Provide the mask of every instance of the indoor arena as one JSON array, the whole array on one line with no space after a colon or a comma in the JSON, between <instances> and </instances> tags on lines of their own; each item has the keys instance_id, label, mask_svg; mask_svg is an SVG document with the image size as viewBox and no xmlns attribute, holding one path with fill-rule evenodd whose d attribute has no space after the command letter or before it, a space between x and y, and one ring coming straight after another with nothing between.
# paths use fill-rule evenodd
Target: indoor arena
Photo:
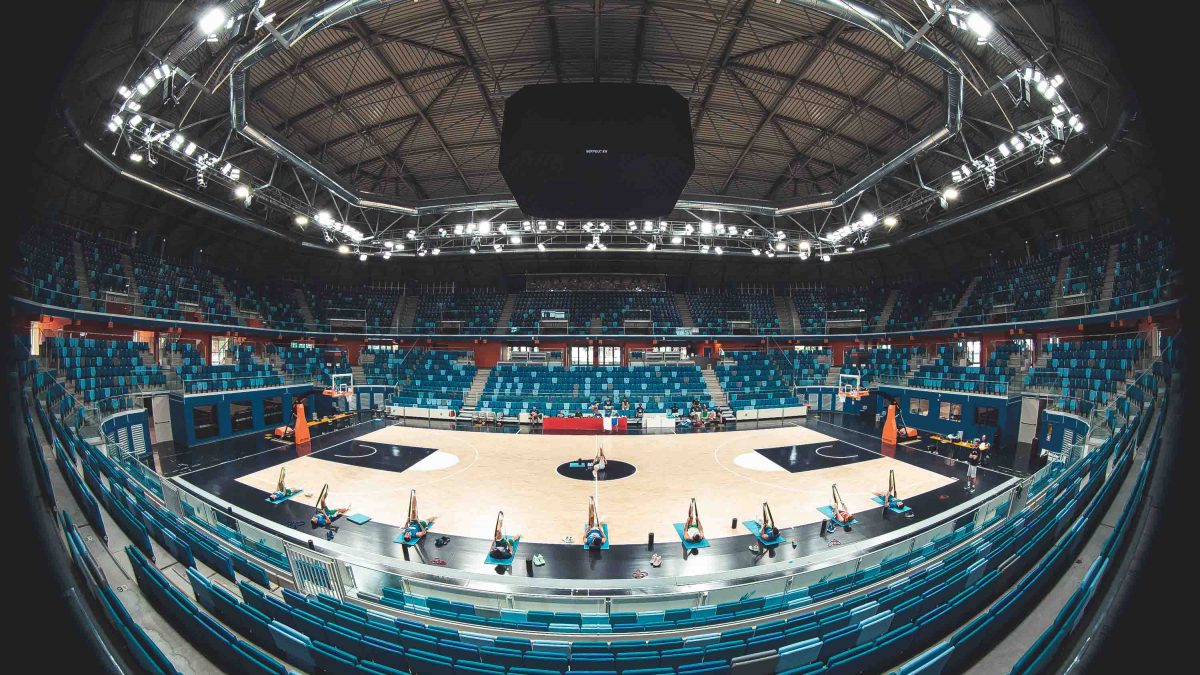
<instances>
[{"instance_id":1,"label":"indoor arena","mask_svg":"<svg viewBox=\"0 0 1200 675\"><path fill-rule=\"evenodd\" d=\"M10 649L57 672L369 675L738 675L1130 672L1115 664L1151 645L1184 649L1166 628L1190 538L1174 504L1184 429L1186 239L1174 207L1172 124L1185 95L1142 76L1163 73L1170 43L1139 26L1170 17L1126 16L1083 0L112 0L29 21L57 34L30 106L28 186L12 198L6 396L16 494L9 545L31 599L9 609L38 632Z\"/></svg>"}]
</instances>

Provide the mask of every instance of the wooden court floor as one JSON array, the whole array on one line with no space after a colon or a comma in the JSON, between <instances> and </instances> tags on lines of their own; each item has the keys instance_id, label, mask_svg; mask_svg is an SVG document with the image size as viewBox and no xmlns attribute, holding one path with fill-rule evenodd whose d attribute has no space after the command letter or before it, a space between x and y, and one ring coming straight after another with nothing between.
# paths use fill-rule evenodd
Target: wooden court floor
<instances>
[{"instance_id":1,"label":"wooden court floor","mask_svg":"<svg viewBox=\"0 0 1200 675\"><path fill-rule=\"evenodd\" d=\"M762 501L769 501L777 526L783 528L821 521L817 507L829 505L834 482L851 512L878 508L870 499L886 489L889 470L894 470L902 498L934 490L956 481L952 478L860 448L853 449L871 458L856 463L794 473L767 465L755 449L835 440L810 428L796 427L697 434L587 436L481 433L392 426L360 437L360 442L436 448L438 452L403 472L361 467L320 458L327 453L363 453L367 446L347 444L286 462L288 484L306 489L295 501L312 505L322 484L330 484L329 507L347 506L384 524L403 526L410 489L417 489L420 517L437 516L437 533L490 539L498 510L504 510L507 533L535 543L559 543L567 534L579 541L587 516L588 496L595 496L613 544L643 543L651 531L659 542L675 539L673 524L685 520L690 498L695 497L709 539L745 534L745 528L730 529L731 519L760 519ZM624 479L595 482L562 477L556 467L575 458L592 458L601 443L608 459L633 463L637 472ZM237 481L266 492L274 489L279 470L277 466L241 476Z\"/></svg>"}]
</instances>

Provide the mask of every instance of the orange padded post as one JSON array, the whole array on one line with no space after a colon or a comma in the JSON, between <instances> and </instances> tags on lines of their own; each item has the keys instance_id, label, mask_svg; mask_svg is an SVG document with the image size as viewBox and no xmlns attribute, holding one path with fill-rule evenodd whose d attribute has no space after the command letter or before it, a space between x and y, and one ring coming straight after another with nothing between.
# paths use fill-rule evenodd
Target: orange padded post
<instances>
[{"instance_id":1,"label":"orange padded post","mask_svg":"<svg viewBox=\"0 0 1200 675\"><path fill-rule=\"evenodd\" d=\"M896 407L894 403L889 403L886 419L883 428L881 440L886 443L893 444L897 444L898 436L896 418Z\"/></svg>"},{"instance_id":2,"label":"orange padded post","mask_svg":"<svg viewBox=\"0 0 1200 675\"><path fill-rule=\"evenodd\" d=\"M310 433L304 407L303 401L299 400L295 406L293 427L294 429L294 441L297 443L302 443L310 441Z\"/></svg>"}]
</instances>

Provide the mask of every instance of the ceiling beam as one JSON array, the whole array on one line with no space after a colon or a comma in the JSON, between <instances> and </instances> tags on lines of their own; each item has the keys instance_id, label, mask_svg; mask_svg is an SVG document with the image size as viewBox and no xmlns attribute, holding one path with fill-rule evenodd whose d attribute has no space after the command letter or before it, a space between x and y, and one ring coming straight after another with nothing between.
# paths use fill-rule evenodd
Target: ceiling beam
<instances>
[{"instance_id":1,"label":"ceiling beam","mask_svg":"<svg viewBox=\"0 0 1200 675\"><path fill-rule=\"evenodd\" d=\"M633 62L631 70L631 82L637 85L640 72L645 44L645 38L647 18L652 8L653 0L644 0L642 9L639 16L635 39Z\"/></svg>"},{"instance_id":2,"label":"ceiling beam","mask_svg":"<svg viewBox=\"0 0 1200 675\"><path fill-rule=\"evenodd\" d=\"M724 45L719 58L700 102L692 125L693 137L697 134L714 91L728 62L734 46L742 28L745 24L753 7L755 0L746 0ZM724 16L715 29L719 31L720 27L724 22ZM699 84L699 73L695 84ZM704 61L707 62L707 53Z\"/></svg>"},{"instance_id":3,"label":"ceiling beam","mask_svg":"<svg viewBox=\"0 0 1200 675\"><path fill-rule=\"evenodd\" d=\"M554 70L557 83L563 83L563 78L561 60L557 19L554 12L552 0L545 0L544 5L544 9L547 19L547 27L549 35L551 60Z\"/></svg>"},{"instance_id":4,"label":"ceiling beam","mask_svg":"<svg viewBox=\"0 0 1200 675\"><path fill-rule=\"evenodd\" d=\"M428 126L458 174L468 193L473 192L473 188L461 169L457 160L446 143L441 131L431 118L425 112L426 106L422 106L419 100L401 77L385 54L373 42L374 38L364 22L356 17L349 22L350 26L355 32L371 54L388 75L398 89L404 93L411 101L422 121ZM393 168L397 175L403 175L401 168Z\"/></svg>"},{"instance_id":5,"label":"ceiling beam","mask_svg":"<svg viewBox=\"0 0 1200 675\"><path fill-rule=\"evenodd\" d=\"M480 95L487 105L488 112L497 138L499 138L501 126L497 112L485 84L480 67L466 37L458 18L449 0L441 0L441 5L451 25L462 54L473 74ZM478 36L479 31L474 18L468 10L467 16ZM485 64L495 80L495 69L485 55ZM495 82L497 90L499 90L499 83Z\"/></svg>"},{"instance_id":6,"label":"ceiling beam","mask_svg":"<svg viewBox=\"0 0 1200 675\"><path fill-rule=\"evenodd\" d=\"M745 144L718 192L722 194L727 190L741 164L749 153L762 131L773 119L811 69L827 51L829 41L837 37L847 24L839 21L834 21L825 31L823 38L801 62L789 81L788 85L777 97L773 105L765 114ZM811 159L810 151L814 145L810 144L809 149L804 154Z\"/></svg>"}]
</instances>

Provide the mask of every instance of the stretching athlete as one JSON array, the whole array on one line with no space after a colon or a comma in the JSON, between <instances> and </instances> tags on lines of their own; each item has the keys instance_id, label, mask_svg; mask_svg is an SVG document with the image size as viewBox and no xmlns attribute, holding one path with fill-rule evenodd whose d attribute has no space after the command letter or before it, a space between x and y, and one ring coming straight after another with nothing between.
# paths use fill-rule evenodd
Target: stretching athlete
<instances>
[{"instance_id":1,"label":"stretching athlete","mask_svg":"<svg viewBox=\"0 0 1200 675\"><path fill-rule=\"evenodd\" d=\"M780 531L775 525L771 511L767 502L763 502L763 509L761 535L764 540L769 541L774 541L780 537Z\"/></svg>"},{"instance_id":2,"label":"stretching athlete","mask_svg":"<svg viewBox=\"0 0 1200 675\"><path fill-rule=\"evenodd\" d=\"M887 493L884 498L886 508L890 508L898 510L904 508L904 502L899 498L895 479L894 470L889 470L889 481Z\"/></svg>"},{"instance_id":3,"label":"stretching athlete","mask_svg":"<svg viewBox=\"0 0 1200 675\"><path fill-rule=\"evenodd\" d=\"M685 540L692 543L699 543L705 539L704 532L698 514L698 510L695 498L691 498L687 519L684 524L683 532Z\"/></svg>"},{"instance_id":4,"label":"stretching athlete","mask_svg":"<svg viewBox=\"0 0 1200 675\"><path fill-rule=\"evenodd\" d=\"M334 521L342 516L349 511L350 506L339 508L328 508L326 504L326 500L328 492L328 484L325 484L322 489L317 500L316 511L310 522L315 527L322 526L332 530Z\"/></svg>"},{"instance_id":5,"label":"stretching athlete","mask_svg":"<svg viewBox=\"0 0 1200 675\"><path fill-rule=\"evenodd\" d=\"M512 557L516 546L522 536L519 534L514 537L507 536L504 532L503 523L504 515L501 510L498 515L494 532L494 540L490 551L490 555L493 559L502 560L508 559Z\"/></svg>"},{"instance_id":6,"label":"stretching athlete","mask_svg":"<svg viewBox=\"0 0 1200 675\"><path fill-rule=\"evenodd\" d=\"M418 541L428 533L429 529L435 522L436 516L430 518L426 522L418 518L415 489L410 492L410 501L406 523L402 537L406 543L410 543Z\"/></svg>"},{"instance_id":7,"label":"stretching athlete","mask_svg":"<svg viewBox=\"0 0 1200 675\"><path fill-rule=\"evenodd\" d=\"M281 501L298 493L299 489L292 490L285 487L285 479L286 467L281 467L276 489L269 496L269 501Z\"/></svg>"},{"instance_id":8,"label":"stretching athlete","mask_svg":"<svg viewBox=\"0 0 1200 675\"><path fill-rule=\"evenodd\" d=\"M584 539L585 545L589 548L600 548L606 543L607 538L604 532L604 523L600 520L596 506L594 497L590 498L588 521L585 528Z\"/></svg>"}]
</instances>

